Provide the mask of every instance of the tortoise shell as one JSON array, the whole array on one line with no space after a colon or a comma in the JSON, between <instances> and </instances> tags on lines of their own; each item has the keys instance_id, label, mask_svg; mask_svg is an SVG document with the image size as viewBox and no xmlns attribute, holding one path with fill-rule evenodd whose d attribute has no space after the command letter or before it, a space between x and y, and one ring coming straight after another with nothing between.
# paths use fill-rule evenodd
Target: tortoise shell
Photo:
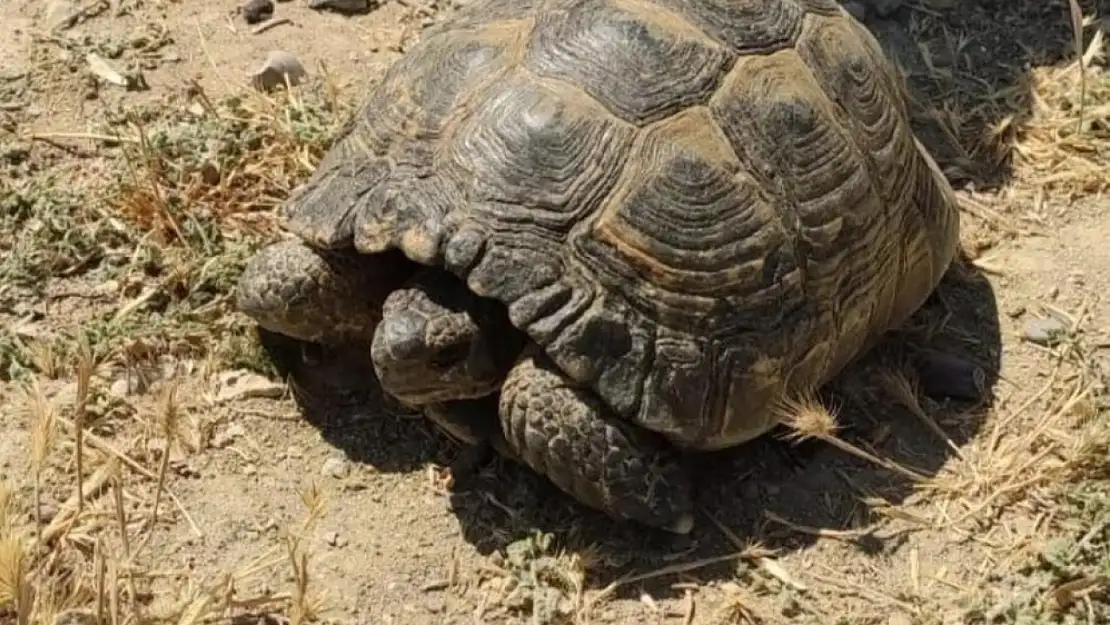
<instances>
[{"instance_id":1,"label":"tortoise shell","mask_svg":"<svg viewBox=\"0 0 1110 625\"><path fill-rule=\"evenodd\" d=\"M415 262L448 268L479 295L504 302L514 325L538 343L571 378L594 391L620 415L687 448L718 449L754 438L777 424L776 402L784 393L819 386L918 308L938 283L955 253L959 228L956 196L910 128L905 85L870 33L832 0L476 0L430 31L384 74L309 180L283 208L291 231L313 245L372 253L398 249Z\"/></svg>"}]
</instances>

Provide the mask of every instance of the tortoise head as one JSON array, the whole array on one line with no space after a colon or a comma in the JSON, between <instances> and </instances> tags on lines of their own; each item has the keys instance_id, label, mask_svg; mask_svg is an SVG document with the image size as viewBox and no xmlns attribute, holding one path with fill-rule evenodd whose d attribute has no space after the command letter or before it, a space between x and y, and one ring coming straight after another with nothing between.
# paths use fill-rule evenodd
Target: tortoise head
<instances>
[{"instance_id":1,"label":"tortoise head","mask_svg":"<svg viewBox=\"0 0 1110 625\"><path fill-rule=\"evenodd\" d=\"M482 300L472 293L461 280L443 270L427 268L386 298L371 347L371 358L383 389L404 403L416 407L449 401L482 397L498 391L515 355L508 347L515 333L506 315L499 319L495 303Z\"/></svg>"}]
</instances>

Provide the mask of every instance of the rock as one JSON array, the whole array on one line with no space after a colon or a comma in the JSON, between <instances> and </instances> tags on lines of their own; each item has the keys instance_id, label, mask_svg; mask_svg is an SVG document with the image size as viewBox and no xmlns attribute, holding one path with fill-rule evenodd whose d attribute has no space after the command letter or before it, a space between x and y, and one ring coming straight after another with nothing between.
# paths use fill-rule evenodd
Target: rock
<instances>
[{"instance_id":1,"label":"rock","mask_svg":"<svg viewBox=\"0 0 1110 625\"><path fill-rule=\"evenodd\" d=\"M435 614L443 612L446 608L444 598L437 596L432 596L425 599L424 604L425 609L429 612Z\"/></svg>"},{"instance_id":2,"label":"rock","mask_svg":"<svg viewBox=\"0 0 1110 625\"><path fill-rule=\"evenodd\" d=\"M215 395L215 402L220 403L238 399L259 398L280 398L285 392L284 385L272 381L265 377L246 370L235 370L223 372L217 375Z\"/></svg>"},{"instance_id":3,"label":"rock","mask_svg":"<svg viewBox=\"0 0 1110 625\"><path fill-rule=\"evenodd\" d=\"M81 13L81 8L78 2L71 0L52 0L46 3L45 9L42 15L42 19L46 30L53 31L69 29L75 25Z\"/></svg>"},{"instance_id":4,"label":"rock","mask_svg":"<svg viewBox=\"0 0 1110 625\"><path fill-rule=\"evenodd\" d=\"M1028 340L1035 343L1046 346L1058 343L1062 337L1068 333L1068 326L1062 321L1053 317L1047 318L1039 318L1029 319L1025 324L1023 331L1023 337Z\"/></svg>"},{"instance_id":5,"label":"rock","mask_svg":"<svg viewBox=\"0 0 1110 625\"><path fill-rule=\"evenodd\" d=\"M338 458L332 457L325 460L321 469L321 474L326 477L330 477L336 479L341 479L345 477L349 474L349 465L345 460Z\"/></svg>"},{"instance_id":6,"label":"rock","mask_svg":"<svg viewBox=\"0 0 1110 625\"><path fill-rule=\"evenodd\" d=\"M110 395L118 399L124 399L131 393L130 384L126 378L119 378L111 383L108 391Z\"/></svg>"},{"instance_id":7,"label":"rock","mask_svg":"<svg viewBox=\"0 0 1110 625\"><path fill-rule=\"evenodd\" d=\"M277 50L270 52L262 65L251 76L252 86L261 91L269 91L285 85L285 80L287 76L290 85L299 84L308 73L298 59L288 52Z\"/></svg>"},{"instance_id":8,"label":"rock","mask_svg":"<svg viewBox=\"0 0 1110 625\"><path fill-rule=\"evenodd\" d=\"M89 52L84 58L91 73L106 82L130 91L144 91L150 88L140 71L125 73L121 72L114 67L103 57L93 52Z\"/></svg>"},{"instance_id":9,"label":"rock","mask_svg":"<svg viewBox=\"0 0 1110 625\"><path fill-rule=\"evenodd\" d=\"M214 434L210 445L215 448L225 448L234 442L239 438L245 435L245 429L239 424L233 424Z\"/></svg>"},{"instance_id":10,"label":"rock","mask_svg":"<svg viewBox=\"0 0 1110 625\"><path fill-rule=\"evenodd\" d=\"M213 161L209 160L204 162L200 169L201 180L207 185L212 186L217 186L221 180L221 174L217 165Z\"/></svg>"},{"instance_id":11,"label":"rock","mask_svg":"<svg viewBox=\"0 0 1110 625\"><path fill-rule=\"evenodd\" d=\"M366 13L371 7L371 0L310 0L309 7L316 10L328 10L347 15Z\"/></svg>"},{"instance_id":12,"label":"rock","mask_svg":"<svg viewBox=\"0 0 1110 625\"><path fill-rule=\"evenodd\" d=\"M44 500L39 507L39 514L41 514L41 519L43 523L50 523L57 515L60 510L60 506L55 502ZM35 521L36 512L34 506L31 506L29 513L30 521Z\"/></svg>"},{"instance_id":13,"label":"rock","mask_svg":"<svg viewBox=\"0 0 1110 625\"><path fill-rule=\"evenodd\" d=\"M951 398L970 401L977 401L983 398L986 387L986 371L975 363L958 355L935 349L922 349L915 355L914 360L922 391L926 397Z\"/></svg>"},{"instance_id":14,"label":"rock","mask_svg":"<svg viewBox=\"0 0 1110 625\"><path fill-rule=\"evenodd\" d=\"M71 609L57 613L53 620L53 625L96 625L98 622L96 615L89 611L77 609Z\"/></svg>"},{"instance_id":15,"label":"rock","mask_svg":"<svg viewBox=\"0 0 1110 625\"><path fill-rule=\"evenodd\" d=\"M117 86L126 88L129 84L128 78L118 71L113 67L102 57L94 52L91 52L86 55L86 61L92 73L109 83Z\"/></svg>"},{"instance_id":16,"label":"rock","mask_svg":"<svg viewBox=\"0 0 1110 625\"><path fill-rule=\"evenodd\" d=\"M241 12L245 21L249 24L256 24L268 20L273 16L274 10L274 3L270 0L249 0L241 7Z\"/></svg>"}]
</instances>

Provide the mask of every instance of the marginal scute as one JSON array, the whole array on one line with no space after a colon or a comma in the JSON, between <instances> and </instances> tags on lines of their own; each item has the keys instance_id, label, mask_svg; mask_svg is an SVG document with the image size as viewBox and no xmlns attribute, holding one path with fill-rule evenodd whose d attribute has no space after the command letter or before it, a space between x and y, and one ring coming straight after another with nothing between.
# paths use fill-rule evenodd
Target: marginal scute
<instances>
[{"instance_id":1,"label":"marginal scute","mask_svg":"<svg viewBox=\"0 0 1110 625\"><path fill-rule=\"evenodd\" d=\"M525 61L526 66L541 75L560 79L579 86L614 113L630 123L641 124L651 122L708 99L731 60L731 53L676 14L645 0L569 0L554 10L546 11L539 16Z\"/></svg>"},{"instance_id":2,"label":"marginal scute","mask_svg":"<svg viewBox=\"0 0 1110 625\"><path fill-rule=\"evenodd\" d=\"M525 329L531 338L541 345L546 346L551 344L576 320L593 304L597 294L596 286L582 280L570 281L565 274L563 283L568 286L569 292L552 289L534 293L521 299L522 307L510 306L510 318L516 326ZM519 323L514 313L521 314L528 310L523 307L523 302L536 297L536 302L528 305L532 309L545 311L528 324ZM546 301L538 299L549 294L552 299Z\"/></svg>"},{"instance_id":3,"label":"marginal scute","mask_svg":"<svg viewBox=\"0 0 1110 625\"><path fill-rule=\"evenodd\" d=\"M642 385L651 357L652 333L647 330L637 314L621 304L619 299L602 295L580 313L546 348L553 359L575 382L594 385L617 413L626 416L634 414L641 398Z\"/></svg>"},{"instance_id":4,"label":"marginal scute","mask_svg":"<svg viewBox=\"0 0 1110 625\"><path fill-rule=\"evenodd\" d=\"M480 258L485 248L485 234L476 227L464 227L454 233L447 242L444 254L444 262L447 269L457 275L464 275L470 272L475 264Z\"/></svg>"},{"instance_id":5,"label":"marginal scute","mask_svg":"<svg viewBox=\"0 0 1110 625\"><path fill-rule=\"evenodd\" d=\"M549 318L571 301L572 289L561 281L540 288L530 293L525 294L516 300L509 306L508 313L513 324L519 328L531 328L536 331L534 327L541 319ZM540 336L546 336L541 331Z\"/></svg>"},{"instance_id":6,"label":"marginal scute","mask_svg":"<svg viewBox=\"0 0 1110 625\"><path fill-rule=\"evenodd\" d=\"M355 159L343 158L340 152L331 152L326 156L310 178L281 207L280 212L288 231L311 245L327 249L349 247L354 235L356 219L360 212L368 210L367 198L373 195L390 175L394 165L386 158Z\"/></svg>"},{"instance_id":7,"label":"marginal scute","mask_svg":"<svg viewBox=\"0 0 1110 625\"><path fill-rule=\"evenodd\" d=\"M639 408L644 394L646 378L652 364L654 335L649 329L652 324L646 323L635 311L615 309L611 304L609 312L610 319L608 327L619 327L615 337L605 336L605 341L620 341L620 349L610 350L615 358L600 371L595 384L615 412L620 415L634 415Z\"/></svg>"},{"instance_id":8,"label":"marginal scute","mask_svg":"<svg viewBox=\"0 0 1110 625\"><path fill-rule=\"evenodd\" d=\"M682 446L689 443L703 444L710 439L705 434L706 417L713 417L709 409L713 404L715 393L711 358L705 343L695 342L694 337L661 329L654 346L655 353L651 368L646 373L645 392L636 417L637 422L649 429L660 433Z\"/></svg>"},{"instance_id":9,"label":"marginal scute","mask_svg":"<svg viewBox=\"0 0 1110 625\"><path fill-rule=\"evenodd\" d=\"M360 252L373 253L395 248L402 249L410 259L428 264L440 261L442 242L449 233L443 231L446 216L465 203L464 193L456 181L438 174L422 175L407 166L393 169L388 179L363 199L364 207L356 212L354 245Z\"/></svg>"},{"instance_id":10,"label":"marginal scute","mask_svg":"<svg viewBox=\"0 0 1110 625\"><path fill-rule=\"evenodd\" d=\"M482 258L469 274L467 280L472 290L480 296L496 298L509 304L530 293L549 285L560 278L560 272L553 259L557 258L557 251L544 246L532 246L524 239L508 240L513 235L493 235Z\"/></svg>"},{"instance_id":11,"label":"marginal scute","mask_svg":"<svg viewBox=\"0 0 1110 625\"><path fill-rule=\"evenodd\" d=\"M435 217L426 219L410 229L404 230L396 246L403 251L408 258L425 265L433 265L439 261L440 250L442 249L441 242L446 234L443 230L441 220Z\"/></svg>"},{"instance_id":12,"label":"marginal scute","mask_svg":"<svg viewBox=\"0 0 1110 625\"><path fill-rule=\"evenodd\" d=\"M777 416L773 410L775 401L781 397L782 390L789 387L790 381L784 378L784 364L787 360L786 347L793 346L794 341L812 331L810 326L784 328L782 339L773 345L752 345L721 350L715 380L718 393L713 404L706 406L705 420L695 424L701 428L697 436L689 436L689 445L702 449L722 449L749 441L767 432L775 423Z\"/></svg>"}]
</instances>

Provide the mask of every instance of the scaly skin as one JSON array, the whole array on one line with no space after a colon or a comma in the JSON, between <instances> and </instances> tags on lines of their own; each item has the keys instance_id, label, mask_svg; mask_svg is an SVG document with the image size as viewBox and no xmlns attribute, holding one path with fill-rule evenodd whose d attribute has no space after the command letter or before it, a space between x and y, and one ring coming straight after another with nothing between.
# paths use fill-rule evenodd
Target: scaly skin
<instances>
[{"instance_id":1,"label":"scaly skin","mask_svg":"<svg viewBox=\"0 0 1110 625\"><path fill-rule=\"evenodd\" d=\"M531 467L580 502L615 516L678 533L688 533L693 526L691 484L669 446L657 437L616 417L590 392L576 388L533 344L514 365L514 360L524 349L525 341L498 308L480 300L459 281L446 274L423 273L387 297L371 355L384 388L407 404L424 407L428 417L453 438L465 443L490 444L497 452ZM499 404L489 396L500 387L502 391Z\"/></svg>"},{"instance_id":2,"label":"scaly skin","mask_svg":"<svg viewBox=\"0 0 1110 625\"><path fill-rule=\"evenodd\" d=\"M389 294L382 307L382 319L375 332L371 347L371 356L382 387L400 401L414 407L422 407L446 402L484 397L497 391L523 342L522 335L514 329L499 304L478 298L459 280L444 270L429 268L420 271L402 287Z\"/></svg>"},{"instance_id":3,"label":"scaly skin","mask_svg":"<svg viewBox=\"0 0 1110 625\"><path fill-rule=\"evenodd\" d=\"M579 388L538 349L533 347L526 351L505 380L500 401L500 413L508 447L525 463L581 502L616 517L631 520L679 534L689 533L693 526L692 484L670 445L652 433L627 423L616 416L593 394Z\"/></svg>"},{"instance_id":4,"label":"scaly skin","mask_svg":"<svg viewBox=\"0 0 1110 625\"><path fill-rule=\"evenodd\" d=\"M265 329L306 342L334 344L350 341L370 341L380 319L382 304L388 294L407 280L417 267L398 254L362 255L352 251L316 250L295 239L272 243L258 251L248 262L237 284L237 307Z\"/></svg>"}]
</instances>

